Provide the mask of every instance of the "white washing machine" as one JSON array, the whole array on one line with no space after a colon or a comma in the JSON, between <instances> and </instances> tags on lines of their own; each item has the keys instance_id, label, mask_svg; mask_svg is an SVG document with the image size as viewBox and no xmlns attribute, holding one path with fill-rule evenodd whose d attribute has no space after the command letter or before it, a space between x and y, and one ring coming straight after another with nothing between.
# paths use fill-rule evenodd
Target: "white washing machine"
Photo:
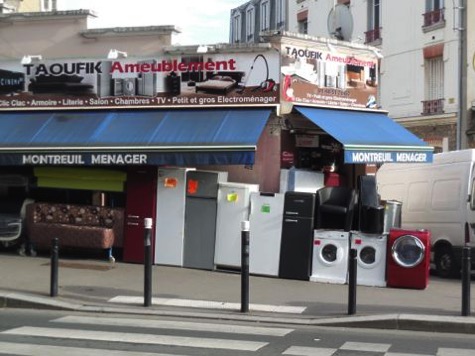
<instances>
[{"instance_id":1,"label":"white washing machine","mask_svg":"<svg viewBox=\"0 0 475 356\"><path fill-rule=\"evenodd\" d=\"M341 230L314 230L314 238L312 272L310 281L338 284L345 284L347 280L349 248L349 232L345 232Z\"/></svg>"},{"instance_id":2,"label":"white washing machine","mask_svg":"<svg viewBox=\"0 0 475 356\"><path fill-rule=\"evenodd\" d=\"M361 233L352 231L351 234L351 243L350 248L357 250L357 284L359 285L385 287L386 285L386 272L387 238L387 234L378 235Z\"/></svg>"}]
</instances>

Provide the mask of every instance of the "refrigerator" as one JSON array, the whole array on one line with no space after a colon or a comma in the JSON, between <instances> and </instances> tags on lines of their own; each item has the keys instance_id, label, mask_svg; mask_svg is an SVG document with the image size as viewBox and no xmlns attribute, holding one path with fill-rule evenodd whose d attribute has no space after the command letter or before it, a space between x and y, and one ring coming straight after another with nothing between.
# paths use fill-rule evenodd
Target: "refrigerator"
<instances>
[{"instance_id":1,"label":"refrigerator","mask_svg":"<svg viewBox=\"0 0 475 356\"><path fill-rule=\"evenodd\" d=\"M157 189L156 224L155 225L155 264L160 264L178 266L183 266L184 237L185 223L186 182L186 177L188 172L195 169L191 168L167 168L158 168Z\"/></svg>"},{"instance_id":2,"label":"refrigerator","mask_svg":"<svg viewBox=\"0 0 475 356\"><path fill-rule=\"evenodd\" d=\"M284 194L274 193L252 192L250 199L251 208L249 220L250 222L250 273L254 274L272 276L278 276L281 244L282 227L284 204Z\"/></svg>"},{"instance_id":3,"label":"refrigerator","mask_svg":"<svg viewBox=\"0 0 475 356\"><path fill-rule=\"evenodd\" d=\"M184 246L184 254L183 265L184 267L210 270L214 269L214 259L215 251L216 229L218 187L220 182L227 182L227 172L195 170L188 172L186 182L185 223Z\"/></svg>"},{"instance_id":4,"label":"refrigerator","mask_svg":"<svg viewBox=\"0 0 475 356\"><path fill-rule=\"evenodd\" d=\"M250 200L250 196L251 192L259 192L259 185L253 184L246 184L230 182L223 182L219 184L217 203L216 237L214 263L217 268L241 268L241 222L245 220L249 220Z\"/></svg>"},{"instance_id":5,"label":"refrigerator","mask_svg":"<svg viewBox=\"0 0 475 356\"><path fill-rule=\"evenodd\" d=\"M282 235L279 273L279 277L282 278L304 280L308 280L311 274L312 264L315 199L315 194L302 192L286 192L284 200L284 209L282 227Z\"/></svg>"},{"instance_id":6,"label":"refrigerator","mask_svg":"<svg viewBox=\"0 0 475 356\"><path fill-rule=\"evenodd\" d=\"M311 170L303 169L298 169L294 167L288 169L281 169L280 174L280 188L279 192L284 193L288 191L292 191L314 193L319 189L325 186L324 179L324 173Z\"/></svg>"}]
</instances>

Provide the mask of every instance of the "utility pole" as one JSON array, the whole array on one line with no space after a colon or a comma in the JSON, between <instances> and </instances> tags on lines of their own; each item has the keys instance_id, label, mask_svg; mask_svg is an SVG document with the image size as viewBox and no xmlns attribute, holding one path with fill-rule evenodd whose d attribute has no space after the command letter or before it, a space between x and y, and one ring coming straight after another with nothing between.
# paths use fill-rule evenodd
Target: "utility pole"
<instances>
[{"instance_id":1,"label":"utility pole","mask_svg":"<svg viewBox=\"0 0 475 356\"><path fill-rule=\"evenodd\" d=\"M459 13L459 26L455 29L459 31L459 39L458 60L459 58L458 69L459 85L458 90L459 102L457 124L457 134L456 149L459 150L468 147L467 141L467 137L465 133L467 130L468 125L467 120L467 13L466 4L467 0L459 0L459 7L457 8Z\"/></svg>"}]
</instances>

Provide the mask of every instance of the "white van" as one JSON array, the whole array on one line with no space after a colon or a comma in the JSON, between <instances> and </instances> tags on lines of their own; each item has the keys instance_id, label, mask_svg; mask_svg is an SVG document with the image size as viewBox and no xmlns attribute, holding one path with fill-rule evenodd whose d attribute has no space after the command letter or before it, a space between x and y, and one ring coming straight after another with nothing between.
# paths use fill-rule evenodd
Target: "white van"
<instances>
[{"instance_id":1,"label":"white van","mask_svg":"<svg viewBox=\"0 0 475 356\"><path fill-rule=\"evenodd\" d=\"M469 237L466 243L465 238L465 222L470 223L470 236L475 229L475 203L474 178L475 149L464 150L435 154L432 164L385 164L376 172L378 191L382 200L397 200L402 202L402 228L427 229L431 231L432 258L439 276L444 277L456 276L460 271L461 263L462 247L467 243L473 248L475 246Z\"/></svg>"}]
</instances>

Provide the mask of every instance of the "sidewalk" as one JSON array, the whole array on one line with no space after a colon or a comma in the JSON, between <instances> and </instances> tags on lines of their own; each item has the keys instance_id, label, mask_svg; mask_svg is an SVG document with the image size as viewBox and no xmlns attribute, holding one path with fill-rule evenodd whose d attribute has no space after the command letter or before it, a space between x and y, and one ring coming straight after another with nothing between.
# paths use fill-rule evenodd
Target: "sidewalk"
<instances>
[{"instance_id":1,"label":"sidewalk","mask_svg":"<svg viewBox=\"0 0 475 356\"><path fill-rule=\"evenodd\" d=\"M117 263L95 260L60 259L58 297L50 298L50 259L46 257L23 257L10 253L1 253L0 258L0 305L10 307L28 307L100 312L187 316L240 320L250 320L279 323L293 323L307 325L321 325L350 326L475 333L475 317L461 317L461 281L431 277L428 289L422 290L386 288L358 286L356 315L348 317L348 286L253 276L250 277L250 313L240 313L241 275L237 273L198 270L175 267L153 266L152 279L153 306L143 307L144 283L144 266L139 264ZM471 299L472 315L475 304L474 292Z\"/></svg>"}]
</instances>

